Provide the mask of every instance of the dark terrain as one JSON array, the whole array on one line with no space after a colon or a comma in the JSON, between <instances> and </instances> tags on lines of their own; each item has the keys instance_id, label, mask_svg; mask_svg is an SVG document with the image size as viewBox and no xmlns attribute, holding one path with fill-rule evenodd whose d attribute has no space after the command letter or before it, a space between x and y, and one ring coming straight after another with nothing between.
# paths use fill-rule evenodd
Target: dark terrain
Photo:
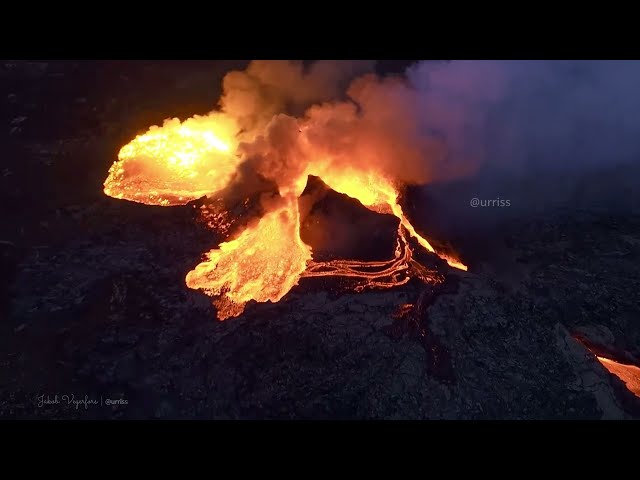
<instances>
[{"instance_id":1,"label":"dark terrain","mask_svg":"<svg viewBox=\"0 0 640 480\"><path fill-rule=\"evenodd\" d=\"M320 419L606 419L640 418L640 403L574 336L622 361L640 363L640 215L635 204L598 209L587 199L602 185L602 174L584 181L578 209L557 208L479 225L458 225L450 239L470 264L470 273L447 271L445 284L433 292L416 281L395 289L360 293L343 292L306 278L278 304L250 304L243 316L218 323L209 297L185 287L184 276L219 239L194 219L194 206L160 208L115 200L102 194L102 183L122 144L171 115L184 118L213 109L218 98L221 78L231 68L242 68L247 62L3 62L0 66L3 124L0 178L0 418L38 419L147 418L251 419L309 418ZM99 405L69 405L63 395L99 400ZM127 405L106 406L106 399L126 399ZM406 302L419 306L409 314L399 311ZM38 405L42 395L61 402Z\"/></svg>"}]
</instances>

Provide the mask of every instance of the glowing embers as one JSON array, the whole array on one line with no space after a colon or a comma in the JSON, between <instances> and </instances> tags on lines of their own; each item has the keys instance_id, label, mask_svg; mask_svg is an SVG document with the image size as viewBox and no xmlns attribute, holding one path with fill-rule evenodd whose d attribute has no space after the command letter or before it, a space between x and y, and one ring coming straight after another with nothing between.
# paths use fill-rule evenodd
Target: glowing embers
<instances>
[{"instance_id":1,"label":"glowing embers","mask_svg":"<svg viewBox=\"0 0 640 480\"><path fill-rule=\"evenodd\" d=\"M640 368L634 365L619 363L613 360L599 356L595 356L598 360L609 372L622 380L625 384L629 391L630 391L640 398Z\"/></svg>"}]
</instances>

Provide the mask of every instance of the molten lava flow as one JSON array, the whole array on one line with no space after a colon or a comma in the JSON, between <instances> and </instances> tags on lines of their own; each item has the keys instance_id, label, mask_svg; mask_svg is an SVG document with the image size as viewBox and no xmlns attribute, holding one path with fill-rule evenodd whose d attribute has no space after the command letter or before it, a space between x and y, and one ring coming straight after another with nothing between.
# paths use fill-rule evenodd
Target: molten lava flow
<instances>
[{"instance_id":1,"label":"molten lava flow","mask_svg":"<svg viewBox=\"0 0 640 480\"><path fill-rule=\"evenodd\" d=\"M388 288L406 284L410 279L410 273L427 283L433 284L440 283L444 280L434 271L427 269L412 259L412 251L407 242L402 225L398 226L398 239L394 259L388 261L368 262L363 262L344 260L335 260L324 262L310 262L302 277L318 277L333 276L354 278L363 280L363 282L355 287L356 291L361 291L366 288Z\"/></svg>"},{"instance_id":2,"label":"molten lava flow","mask_svg":"<svg viewBox=\"0 0 640 480\"><path fill-rule=\"evenodd\" d=\"M140 135L121 149L118 155L119 160L112 165L104 185L104 192L111 197L152 205L181 205L205 195L220 191L230 182L241 160L234 154L237 146L236 135L238 128L232 120L221 115L211 115L207 117L196 116L182 123L177 119L166 120L162 127L152 126L147 133Z\"/></svg>"},{"instance_id":3,"label":"molten lava flow","mask_svg":"<svg viewBox=\"0 0 640 480\"><path fill-rule=\"evenodd\" d=\"M398 202L398 193L391 182L381 175L374 172L361 171L354 168L344 169L331 169L331 162L319 162L309 166L307 173L321 178L329 187L338 192L358 200L364 206L377 213L391 213L397 217L412 237L416 239L420 245L430 252L434 253L447 262L452 267L466 271L467 267L457 259L441 252L437 252L425 238L418 234L414 227L405 216L401 207Z\"/></svg>"},{"instance_id":4,"label":"molten lava flow","mask_svg":"<svg viewBox=\"0 0 640 480\"><path fill-rule=\"evenodd\" d=\"M400 219L402 225L409 231L410 235L416 239L420 245L430 252L434 253L447 262L452 267L465 271L467 271L467 266L462 263L457 259L442 252L435 251L428 241L417 233L415 229L405 216L400 205L395 200L391 207L393 214Z\"/></svg>"},{"instance_id":5,"label":"molten lava flow","mask_svg":"<svg viewBox=\"0 0 640 480\"><path fill-rule=\"evenodd\" d=\"M611 373L621 379L629 390L637 396L640 397L640 368L637 366L619 363L604 357L596 356L599 362Z\"/></svg>"},{"instance_id":6,"label":"molten lava flow","mask_svg":"<svg viewBox=\"0 0 640 480\"><path fill-rule=\"evenodd\" d=\"M222 320L241 313L243 304L251 300L262 302L270 301L277 302L297 283L311 257L311 249L300 240L300 225L297 198L289 196L283 205L265 214L258 223L245 229L236 239L221 244L219 248L211 250L207 255L207 259L186 275L186 286L195 289L201 289L206 293L213 296L222 295L226 298L226 303L218 305L218 316Z\"/></svg>"},{"instance_id":7,"label":"molten lava flow","mask_svg":"<svg viewBox=\"0 0 640 480\"><path fill-rule=\"evenodd\" d=\"M323 156L309 143L303 130L299 130L300 136L287 134L287 130L274 130L271 135L285 141L287 147L277 152L251 154L239 147L241 139L246 144L266 145L259 131L241 131L233 117L215 112L205 117L196 116L181 123L178 119L167 120L162 127L154 126L122 148L104 183L104 193L112 197L153 205L181 205L206 195L212 197L210 203L200 209L202 220L211 228L225 235L238 218L230 218L224 206L224 190L240 173L240 163L251 168L252 161L263 155L266 159L258 173L277 185L279 194L276 202L264 207L265 212L261 219L247 227L233 239L208 252L205 259L186 275L186 283L189 288L198 289L215 298L220 320L239 315L250 300L277 302L295 286L301 277L350 277L359 282L355 290L371 287L387 288L407 283L411 276L433 285L443 279L414 260L406 235L413 236L422 247L446 260L450 266L464 270L468 268L454 258L435 250L429 242L416 231L404 214L398 201L399 191L393 180L373 168L355 163L348 166L332 157ZM305 187L309 175L319 176L331 189L356 199L371 211L395 215L399 220L397 249L394 258L386 262L360 262L344 260L312 262L311 248L300 238L300 217L298 201Z\"/></svg>"},{"instance_id":8,"label":"molten lava flow","mask_svg":"<svg viewBox=\"0 0 640 480\"><path fill-rule=\"evenodd\" d=\"M408 282L410 278L407 274L411 257L411 251L402 232L403 227L399 226L397 245L395 251L394 259L389 261L365 262L342 260L335 260L324 262L311 262L302 276L307 277L322 277L329 276L348 277L364 279L366 283L359 286L358 291L366 287L388 287L402 285Z\"/></svg>"}]
</instances>

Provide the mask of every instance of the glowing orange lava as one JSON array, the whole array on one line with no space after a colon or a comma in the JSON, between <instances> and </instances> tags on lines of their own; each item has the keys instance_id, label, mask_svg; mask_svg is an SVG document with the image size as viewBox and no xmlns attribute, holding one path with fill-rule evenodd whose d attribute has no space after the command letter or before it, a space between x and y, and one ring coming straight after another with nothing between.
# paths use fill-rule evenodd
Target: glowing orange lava
<instances>
[{"instance_id":1,"label":"glowing orange lava","mask_svg":"<svg viewBox=\"0 0 640 480\"><path fill-rule=\"evenodd\" d=\"M604 357L596 356L600 363L611 373L621 379L629 390L637 396L640 397L640 368L637 366L619 363Z\"/></svg>"},{"instance_id":2,"label":"glowing orange lava","mask_svg":"<svg viewBox=\"0 0 640 480\"><path fill-rule=\"evenodd\" d=\"M219 249L213 249L206 255L206 259L187 274L186 283L188 287L202 290L213 297L222 294L239 307L251 300L262 302L270 301L277 302L296 284L311 257L311 250L300 238L300 228L297 198L286 198L283 205L267 213L254 225L247 228L234 240L220 244ZM228 318L230 312L219 312L219 319ZM238 308L233 308L234 313L238 312Z\"/></svg>"},{"instance_id":3,"label":"glowing orange lava","mask_svg":"<svg viewBox=\"0 0 640 480\"><path fill-rule=\"evenodd\" d=\"M235 155L237 144L236 136L238 128L233 121L222 115L213 115L206 117L194 117L182 123L177 119L166 120L162 127L152 126L147 133L140 135L121 149L118 155L118 161L114 163L104 184L104 192L111 197L147 204L164 206L185 204L192 200L220 191L229 183L236 171L241 160Z\"/></svg>"},{"instance_id":4,"label":"glowing orange lava","mask_svg":"<svg viewBox=\"0 0 640 480\"><path fill-rule=\"evenodd\" d=\"M406 271L412 266L416 276L427 282L437 282L436 276L413 260L405 236L405 230L427 251L437 254L455 268L466 270L466 266L456 259L436 251L426 239L418 234L404 214L398 202L398 188L380 173L359 168L338 168L332 160L312 156L298 162L306 162L306 168L296 169L279 185L280 197L256 223L250 225L231 240L208 252L205 259L186 275L186 283L189 288L198 289L217 299L218 317L223 319L239 315L249 300L277 302L296 285L301 277L336 276L360 278L365 284L358 287L389 287L406 283L409 279ZM178 119L167 120L162 127L153 127L123 147L104 184L104 193L112 197L146 204L167 206L184 204L206 195L214 197L232 182L243 159L238 152L239 139L242 135L233 120L221 113L213 113L205 117L195 117L180 123ZM358 200L366 207L376 212L393 214L399 219L398 244L394 259L387 262L355 262L349 261L313 262L311 248L301 240L298 198L304 189L309 175L318 176L332 189ZM224 217L212 214L208 220L210 227L215 228L215 219Z\"/></svg>"}]
</instances>

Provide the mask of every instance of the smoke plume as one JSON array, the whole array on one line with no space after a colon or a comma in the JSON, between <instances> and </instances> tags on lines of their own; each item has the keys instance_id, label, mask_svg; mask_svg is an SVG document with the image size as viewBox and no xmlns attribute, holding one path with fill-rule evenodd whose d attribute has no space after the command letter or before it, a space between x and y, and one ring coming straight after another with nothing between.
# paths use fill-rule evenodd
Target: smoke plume
<instances>
[{"instance_id":1,"label":"smoke plume","mask_svg":"<svg viewBox=\"0 0 640 480\"><path fill-rule=\"evenodd\" d=\"M416 208L437 223L454 228L480 223L488 225L501 218L538 212L558 205L571 208L617 208L639 200L633 187L640 178L640 122L635 118L640 108L640 62L636 61L423 61L411 65L403 76L380 77L369 72L354 79L346 89L346 82L368 65L315 63L306 74L301 64L256 62L246 72L230 74L225 81L224 110L239 117L245 126L264 126L264 130L242 148L252 168L287 191L299 189L289 182L306 169L323 177L322 172L314 171L316 163L326 169L348 171L353 179L370 173L384 176L397 185L426 185L427 199ZM488 211L469 208L469 200L475 197L487 199L509 199L511 208ZM244 97L251 108L240 109ZM233 91L243 80L246 88ZM302 106L310 106L302 115Z\"/></svg>"},{"instance_id":2,"label":"smoke plume","mask_svg":"<svg viewBox=\"0 0 640 480\"><path fill-rule=\"evenodd\" d=\"M519 175L535 172L556 173L574 169L582 170L635 160L639 154L640 123L634 119L640 100L636 85L640 79L640 62L606 61L471 61L434 62L424 61L410 67L403 78L381 78L370 73L355 79L346 91L347 101L328 101L340 95L339 85L366 65L317 63L305 74L301 65L287 62L253 62L246 72L233 72L225 78L225 93L221 101L224 110L239 119L244 126L267 124L267 132L247 152L254 156L263 155L265 162L262 169L280 177L283 173L276 163L291 169L320 157L330 159L336 169L341 166L378 171L402 183L424 184L468 177L483 169ZM293 152L297 126L307 129L310 146L306 151ZM288 107L313 104L298 121L284 115L274 116Z\"/></svg>"},{"instance_id":3,"label":"smoke plume","mask_svg":"<svg viewBox=\"0 0 640 480\"><path fill-rule=\"evenodd\" d=\"M245 71L234 71L227 74L223 81L223 94L219 103L224 112L237 119L242 127L247 130L253 130L263 126L276 114L286 112L298 116L310 105L337 98L342 95L350 80L373 69L375 62L366 60L350 61L339 60L335 61L322 60L309 65L298 61L258 60L250 63Z\"/></svg>"}]
</instances>

